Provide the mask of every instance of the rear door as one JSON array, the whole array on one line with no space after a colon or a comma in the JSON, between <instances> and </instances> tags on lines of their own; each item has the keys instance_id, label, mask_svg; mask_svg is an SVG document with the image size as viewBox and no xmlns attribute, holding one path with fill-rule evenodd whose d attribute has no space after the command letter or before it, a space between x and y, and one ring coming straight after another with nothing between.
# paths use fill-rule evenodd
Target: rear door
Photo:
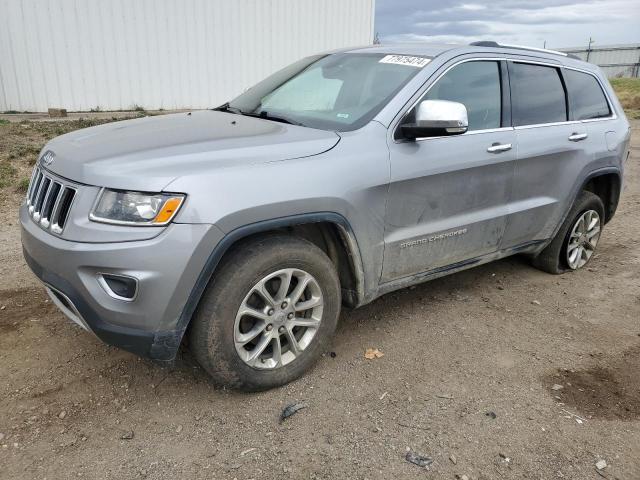
<instances>
[{"instance_id":1,"label":"rear door","mask_svg":"<svg viewBox=\"0 0 640 480\"><path fill-rule=\"evenodd\" d=\"M586 125L570 118L566 85L560 66L514 60L508 62L511 91L512 118L516 133L517 155L510 211L501 248L515 248L551 237L567 210L573 194L575 181L592 157L593 153Z\"/></svg>"},{"instance_id":2,"label":"rear door","mask_svg":"<svg viewBox=\"0 0 640 480\"><path fill-rule=\"evenodd\" d=\"M510 125L505 65L500 60L469 59L451 66L426 90L413 107L423 100L448 100L463 103L468 110L469 131L461 135L419 139L412 141L396 138L390 142L391 177L385 222L385 245L382 282L390 281L475 258L496 251L504 232L515 156L515 134Z\"/></svg>"},{"instance_id":3,"label":"rear door","mask_svg":"<svg viewBox=\"0 0 640 480\"><path fill-rule=\"evenodd\" d=\"M568 68L564 68L563 73L569 94L570 118L582 122L583 132L589 136L582 141L584 148L588 148L592 163L589 167L590 170L612 165L618 165L621 154L619 150L620 140L626 135L626 126L623 122L619 123L614 121L615 117L612 108L601 84L597 77L591 73Z\"/></svg>"}]
</instances>

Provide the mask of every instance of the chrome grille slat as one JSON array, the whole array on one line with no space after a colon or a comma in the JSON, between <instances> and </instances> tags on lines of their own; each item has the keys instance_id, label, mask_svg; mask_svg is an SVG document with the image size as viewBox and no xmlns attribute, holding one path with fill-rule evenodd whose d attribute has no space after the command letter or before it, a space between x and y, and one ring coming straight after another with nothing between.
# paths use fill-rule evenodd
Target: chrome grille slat
<instances>
[{"instance_id":1,"label":"chrome grille slat","mask_svg":"<svg viewBox=\"0 0 640 480\"><path fill-rule=\"evenodd\" d=\"M63 198L64 194L64 186L61 186L59 193L54 206L51 213L50 220L51 225L57 225L57 219L59 215L60 210L61 200Z\"/></svg>"},{"instance_id":2,"label":"chrome grille slat","mask_svg":"<svg viewBox=\"0 0 640 480\"><path fill-rule=\"evenodd\" d=\"M36 167L38 171L34 179L34 183L29 201L29 210L31 214L33 211L33 207L36 198L39 192L40 186L43 176L42 172Z\"/></svg>"},{"instance_id":3,"label":"chrome grille slat","mask_svg":"<svg viewBox=\"0 0 640 480\"><path fill-rule=\"evenodd\" d=\"M31 196L31 193L34 187L34 180L39 171L38 167L34 168L30 181L26 197L27 198L27 202L29 205L29 200Z\"/></svg>"},{"instance_id":4,"label":"chrome grille slat","mask_svg":"<svg viewBox=\"0 0 640 480\"><path fill-rule=\"evenodd\" d=\"M58 204L56 213L52 216L51 229L53 232L58 234L62 232L67 220L76 192L75 188L65 186L61 191L59 206Z\"/></svg>"},{"instance_id":5,"label":"chrome grille slat","mask_svg":"<svg viewBox=\"0 0 640 480\"><path fill-rule=\"evenodd\" d=\"M47 177L43 175L37 192L33 206L34 208L33 217L36 222L39 221L39 214L42 203L44 201L44 197L48 188L50 181Z\"/></svg>"},{"instance_id":6,"label":"chrome grille slat","mask_svg":"<svg viewBox=\"0 0 640 480\"><path fill-rule=\"evenodd\" d=\"M52 181L50 185L49 190L43 204L40 214L40 223L43 227L47 228L50 224L50 220L54 205L58 203L62 187L61 183L56 181Z\"/></svg>"},{"instance_id":7,"label":"chrome grille slat","mask_svg":"<svg viewBox=\"0 0 640 480\"><path fill-rule=\"evenodd\" d=\"M63 180L55 177L44 170L41 166L37 165L34 169L29 187L27 191L26 201L29 213L33 220L44 229L48 230L57 235L61 234L68 218L71 207L76 194L76 187L68 184Z\"/></svg>"}]
</instances>

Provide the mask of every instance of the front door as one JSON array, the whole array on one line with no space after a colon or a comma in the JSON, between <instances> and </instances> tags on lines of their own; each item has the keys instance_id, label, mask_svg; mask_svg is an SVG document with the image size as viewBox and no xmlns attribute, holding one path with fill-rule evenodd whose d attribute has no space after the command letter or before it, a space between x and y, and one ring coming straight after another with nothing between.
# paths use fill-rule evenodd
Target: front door
<instances>
[{"instance_id":1,"label":"front door","mask_svg":"<svg viewBox=\"0 0 640 480\"><path fill-rule=\"evenodd\" d=\"M382 283L414 275L483 256L497 250L505 229L516 150L515 132L510 126L510 119L502 107L509 100L504 96L508 89L500 86L505 75L503 62L474 60L460 63L447 71L429 88L420 100L448 100L463 103L468 110L469 128L467 133L455 136L419 139L415 141L397 139L390 144L391 177L385 223L385 244Z\"/></svg>"}]
</instances>

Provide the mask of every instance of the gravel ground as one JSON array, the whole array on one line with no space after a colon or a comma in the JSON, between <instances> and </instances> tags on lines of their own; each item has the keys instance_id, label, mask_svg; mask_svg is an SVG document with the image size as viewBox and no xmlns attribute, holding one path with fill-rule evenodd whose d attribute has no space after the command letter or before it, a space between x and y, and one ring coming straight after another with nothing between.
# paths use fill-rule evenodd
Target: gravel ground
<instances>
[{"instance_id":1,"label":"gravel ground","mask_svg":"<svg viewBox=\"0 0 640 480\"><path fill-rule=\"evenodd\" d=\"M210 479L335 478L552 479L640 479L640 163L640 122L634 122L633 154L627 166L626 189L617 214L605 230L596 257L585 271L555 277L535 270L520 258L511 258L388 295L359 310L343 312L333 347L310 373L286 387L258 394L244 394L214 389L187 354L182 354L174 368L166 369L101 343L71 324L53 307L22 259L16 215L0 229L2 275L0 279L0 479L15 479L84 477L93 479L168 478ZM5 186L0 207L15 212L22 195ZM280 413L287 405L301 401L307 406L280 423ZM405 460L408 452L429 457L433 463L423 468ZM377 348L385 355L371 360L363 357L367 348ZM12 136L0 136L0 152L9 150ZM19 178L29 169L16 166L12 176ZM47 134L33 135L33 143L40 145Z\"/></svg>"}]
</instances>

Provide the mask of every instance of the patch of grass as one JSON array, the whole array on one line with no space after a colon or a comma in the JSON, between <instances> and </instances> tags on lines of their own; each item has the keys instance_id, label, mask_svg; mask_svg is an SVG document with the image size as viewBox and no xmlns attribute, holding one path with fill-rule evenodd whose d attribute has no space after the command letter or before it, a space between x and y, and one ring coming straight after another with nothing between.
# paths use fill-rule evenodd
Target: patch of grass
<instances>
[{"instance_id":1,"label":"patch of grass","mask_svg":"<svg viewBox=\"0 0 640 480\"><path fill-rule=\"evenodd\" d=\"M134 111L141 112L145 112L145 109L141 106L137 104L135 104L132 106L132 110Z\"/></svg>"},{"instance_id":2,"label":"patch of grass","mask_svg":"<svg viewBox=\"0 0 640 480\"><path fill-rule=\"evenodd\" d=\"M31 145L18 145L9 153L8 158L11 159L16 159L33 156L37 156L41 150L37 146Z\"/></svg>"},{"instance_id":3,"label":"patch of grass","mask_svg":"<svg viewBox=\"0 0 640 480\"><path fill-rule=\"evenodd\" d=\"M638 114L640 113L640 78L618 78L609 80L615 91L618 98L629 118L638 118Z\"/></svg>"},{"instance_id":4,"label":"patch of grass","mask_svg":"<svg viewBox=\"0 0 640 480\"><path fill-rule=\"evenodd\" d=\"M9 121L4 119L0 119L0 125L8 125L10 122Z\"/></svg>"},{"instance_id":5,"label":"patch of grass","mask_svg":"<svg viewBox=\"0 0 640 480\"><path fill-rule=\"evenodd\" d=\"M9 162L5 161L0 163L0 188L5 188L11 184L17 172L16 168L12 166Z\"/></svg>"},{"instance_id":6,"label":"patch of grass","mask_svg":"<svg viewBox=\"0 0 640 480\"><path fill-rule=\"evenodd\" d=\"M30 181L30 177L24 177L19 180L19 181L16 187L16 191L19 193L26 193L28 189Z\"/></svg>"},{"instance_id":7,"label":"patch of grass","mask_svg":"<svg viewBox=\"0 0 640 480\"><path fill-rule=\"evenodd\" d=\"M627 115L628 119L640 120L640 109L636 110L633 109L629 110L625 110L625 114Z\"/></svg>"},{"instance_id":8,"label":"patch of grass","mask_svg":"<svg viewBox=\"0 0 640 480\"><path fill-rule=\"evenodd\" d=\"M34 165L38 157L40 150L39 148L31 146L24 147L19 147L11 151L6 157L9 160L17 160L29 165Z\"/></svg>"}]
</instances>

